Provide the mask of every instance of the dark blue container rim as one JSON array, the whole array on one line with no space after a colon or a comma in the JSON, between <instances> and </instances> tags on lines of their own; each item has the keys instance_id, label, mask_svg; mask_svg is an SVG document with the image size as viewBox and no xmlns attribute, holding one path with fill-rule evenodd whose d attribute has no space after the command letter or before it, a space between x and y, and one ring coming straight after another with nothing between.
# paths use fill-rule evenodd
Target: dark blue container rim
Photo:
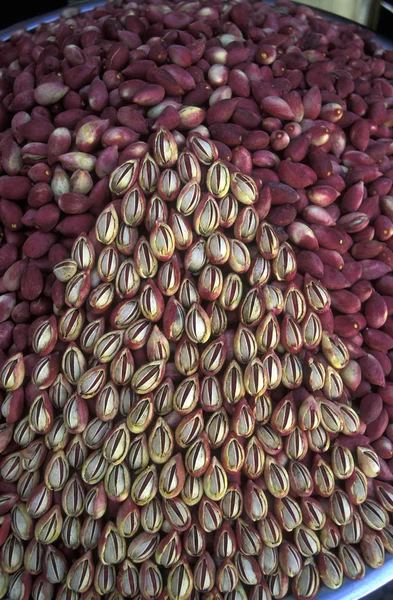
<instances>
[{"instance_id":1,"label":"dark blue container rim","mask_svg":"<svg viewBox=\"0 0 393 600\"><path fill-rule=\"evenodd\" d=\"M63 8L43 14L27 20L21 21L2 30L0 30L0 40L6 41L12 34L22 29L26 29L27 31L31 31L35 29L42 23L49 23L56 20L62 15L63 11L74 9L78 10L79 13L84 13L97 7L107 4L107 0L99 0L92 2L79 2Z\"/></svg>"}]
</instances>

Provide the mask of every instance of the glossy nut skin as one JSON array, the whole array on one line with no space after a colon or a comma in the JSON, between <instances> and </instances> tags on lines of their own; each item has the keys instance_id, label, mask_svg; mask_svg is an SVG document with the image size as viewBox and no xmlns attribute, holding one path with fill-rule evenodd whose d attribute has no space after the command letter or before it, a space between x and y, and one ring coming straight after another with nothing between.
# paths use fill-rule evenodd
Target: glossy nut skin
<instances>
[{"instance_id":1,"label":"glossy nut skin","mask_svg":"<svg viewBox=\"0 0 393 600\"><path fill-rule=\"evenodd\" d=\"M0 586L42 598L57 584L59 599L72 596L185 600L202 595L204 600L284 598L291 582L295 598L315 598L321 579L329 588L338 589L344 576L362 578L366 564L377 568L392 545L388 522L391 506L389 442L376 443L381 436L390 441L391 281L392 270L389 125L391 89L390 54L375 52L369 40L348 40L345 30L337 30L337 46L326 53L320 49L329 33L321 19L315 35L313 13L259 13L259 6L238 5L226 7L189 5L186 11L148 5L141 16L118 7L83 17L73 14L32 34L20 31L5 43L0 93L2 167L0 208L7 251L0 254L0 405L1 496L0 541L3 547ZM378 396L373 412L360 397ZM260 38L261 18L269 39ZM52 213L59 219L53 232Z\"/></svg>"}]
</instances>

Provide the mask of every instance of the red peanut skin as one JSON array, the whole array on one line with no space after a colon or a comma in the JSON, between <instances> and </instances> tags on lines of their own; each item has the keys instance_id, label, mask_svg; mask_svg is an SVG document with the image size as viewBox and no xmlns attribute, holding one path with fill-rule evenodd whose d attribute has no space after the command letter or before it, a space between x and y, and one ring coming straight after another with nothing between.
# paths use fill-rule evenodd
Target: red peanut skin
<instances>
[{"instance_id":1,"label":"red peanut skin","mask_svg":"<svg viewBox=\"0 0 393 600\"><path fill-rule=\"evenodd\" d=\"M378 475L378 479L384 481L393 481L393 464L392 459L390 459L386 462L385 460L380 457L379 459L380 465L380 472Z\"/></svg>"},{"instance_id":2,"label":"red peanut skin","mask_svg":"<svg viewBox=\"0 0 393 600\"><path fill-rule=\"evenodd\" d=\"M3 245L0 249L0 275L3 275L8 268L13 264L14 264L18 257L18 249L13 245L8 243Z\"/></svg>"},{"instance_id":3,"label":"red peanut skin","mask_svg":"<svg viewBox=\"0 0 393 600\"><path fill-rule=\"evenodd\" d=\"M388 376L390 374L392 367L390 359L386 354L386 353L368 347L364 347L367 352L375 357L381 365L384 372L385 376Z\"/></svg>"},{"instance_id":4,"label":"red peanut skin","mask_svg":"<svg viewBox=\"0 0 393 600\"><path fill-rule=\"evenodd\" d=\"M40 231L45 232L49 232L53 230L58 222L60 218L60 209L55 203L51 203L41 207L41 208L36 211L34 218L34 223L36 228Z\"/></svg>"},{"instance_id":5,"label":"red peanut skin","mask_svg":"<svg viewBox=\"0 0 393 600\"><path fill-rule=\"evenodd\" d=\"M316 253L323 263L324 265L328 265L337 269L342 270L344 266L344 258L340 253L335 250L331 250L324 248L319 248Z\"/></svg>"},{"instance_id":6,"label":"red peanut skin","mask_svg":"<svg viewBox=\"0 0 393 600\"><path fill-rule=\"evenodd\" d=\"M316 179L313 175L312 169L300 163L293 163L287 160L280 162L277 168L277 172L280 178L283 183L295 188L305 188L315 183Z\"/></svg>"},{"instance_id":7,"label":"red peanut skin","mask_svg":"<svg viewBox=\"0 0 393 600\"><path fill-rule=\"evenodd\" d=\"M375 441L380 438L383 434L389 422L389 418L388 414L386 410L382 410L378 418L369 424L366 429L366 434L370 439L371 442Z\"/></svg>"},{"instance_id":8,"label":"red peanut skin","mask_svg":"<svg viewBox=\"0 0 393 600\"><path fill-rule=\"evenodd\" d=\"M324 265L324 273L321 281L325 287L329 290L339 290L351 287L350 286L350 283L346 278L341 271L332 267L328 265Z\"/></svg>"},{"instance_id":9,"label":"red peanut skin","mask_svg":"<svg viewBox=\"0 0 393 600\"><path fill-rule=\"evenodd\" d=\"M92 205L94 200L90 197L82 194L74 193L65 193L60 196L58 200L58 204L60 209L65 213L71 215L81 214L88 211Z\"/></svg>"},{"instance_id":10,"label":"red peanut skin","mask_svg":"<svg viewBox=\"0 0 393 600\"><path fill-rule=\"evenodd\" d=\"M337 335L342 336L348 338L352 338L356 336L360 331L366 327L366 321L364 317L361 313L357 313L350 315L338 315L334 317L334 330Z\"/></svg>"},{"instance_id":11,"label":"red peanut skin","mask_svg":"<svg viewBox=\"0 0 393 600\"><path fill-rule=\"evenodd\" d=\"M299 199L299 193L292 187L286 184L282 183L269 183L267 186L270 190L272 202L273 205L291 204L296 203Z\"/></svg>"},{"instance_id":12,"label":"red peanut skin","mask_svg":"<svg viewBox=\"0 0 393 600\"><path fill-rule=\"evenodd\" d=\"M19 176L4 176L0 178L0 196L9 200L15 200L17 201L26 199L30 189L31 182L27 177Z\"/></svg>"},{"instance_id":13,"label":"red peanut skin","mask_svg":"<svg viewBox=\"0 0 393 600\"><path fill-rule=\"evenodd\" d=\"M387 405L393 406L393 383L389 382L386 382L386 386L378 388L378 393L381 397L384 403L389 404Z\"/></svg>"},{"instance_id":14,"label":"red peanut skin","mask_svg":"<svg viewBox=\"0 0 393 600\"><path fill-rule=\"evenodd\" d=\"M389 424L385 431L385 435L387 436L390 441L393 441L393 423Z\"/></svg>"},{"instance_id":15,"label":"red peanut skin","mask_svg":"<svg viewBox=\"0 0 393 600\"><path fill-rule=\"evenodd\" d=\"M368 354L358 360L362 371L362 375L372 384L381 386L385 386L385 378L382 367L378 361L372 355ZM382 396L379 390L383 389L382 387L378 388L378 392Z\"/></svg>"},{"instance_id":16,"label":"red peanut skin","mask_svg":"<svg viewBox=\"0 0 393 600\"><path fill-rule=\"evenodd\" d=\"M377 419L381 413L383 409L383 401L380 395L375 393L370 393L363 397L360 403L360 414L361 418L367 425Z\"/></svg>"},{"instance_id":17,"label":"red peanut skin","mask_svg":"<svg viewBox=\"0 0 393 600\"><path fill-rule=\"evenodd\" d=\"M360 383L357 389L353 392L353 396L358 399L363 397L366 394L371 392L371 386L369 382L364 378L362 378Z\"/></svg>"},{"instance_id":18,"label":"red peanut skin","mask_svg":"<svg viewBox=\"0 0 393 600\"><path fill-rule=\"evenodd\" d=\"M290 107L286 101L282 99L272 96L266 96L262 101L262 106L263 110L269 114L269 115L280 119L291 120L293 119L294 115Z\"/></svg>"},{"instance_id":19,"label":"red peanut skin","mask_svg":"<svg viewBox=\"0 0 393 600\"><path fill-rule=\"evenodd\" d=\"M361 302L365 302L371 295L373 290L372 286L370 282L365 280L358 280L351 288L351 292L355 294L359 299Z\"/></svg>"},{"instance_id":20,"label":"red peanut skin","mask_svg":"<svg viewBox=\"0 0 393 600\"><path fill-rule=\"evenodd\" d=\"M361 303L359 299L356 295L351 292L347 290L339 290L337 291L333 291L330 293L331 299L331 304L333 308L344 314L351 314L358 313L361 309Z\"/></svg>"},{"instance_id":21,"label":"red peanut skin","mask_svg":"<svg viewBox=\"0 0 393 600\"><path fill-rule=\"evenodd\" d=\"M34 232L28 238L23 246L23 250L26 256L30 258L38 258L45 255L49 250L51 246L55 243L56 239L56 235L52 233L48 233Z\"/></svg>"},{"instance_id":22,"label":"red peanut skin","mask_svg":"<svg viewBox=\"0 0 393 600\"><path fill-rule=\"evenodd\" d=\"M367 344L372 348L378 350L387 352L389 350L393 347L393 338L389 335L382 331L370 328L366 328L364 332L364 339Z\"/></svg>"},{"instance_id":23,"label":"red peanut skin","mask_svg":"<svg viewBox=\"0 0 393 600\"><path fill-rule=\"evenodd\" d=\"M25 270L22 275L21 284L21 291L24 299L31 301L36 299L41 293L43 289L44 283L42 274L39 268L32 264L28 264Z\"/></svg>"},{"instance_id":24,"label":"red peanut skin","mask_svg":"<svg viewBox=\"0 0 393 600\"><path fill-rule=\"evenodd\" d=\"M378 329L383 326L387 318L388 314L386 303L381 295L373 293L370 298L366 301L364 311L365 309L365 317L366 317L368 326L375 329Z\"/></svg>"},{"instance_id":25,"label":"red peanut skin","mask_svg":"<svg viewBox=\"0 0 393 600\"><path fill-rule=\"evenodd\" d=\"M392 270L390 266L379 260L374 259L372 260L365 260L359 261L362 267L363 273L363 279L373 280L378 279L384 276Z\"/></svg>"},{"instance_id":26,"label":"red peanut skin","mask_svg":"<svg viewBox=\"0 0 393 600\"><path fill-rule=\"evenodd\" d=\"M390 439L386 435L386 429L385 431L385 435L382 436L374 442L373 442L372 446L380 458L387 460L393 457L393 444Z\"/></svg>"},{"instance_id":27,"label":"red peanut skin","mask_svg":"<svg viewBox=\"0 0 393 600\"><path fill-rule=\"evenodd\" d=\"M320 315L321 322L324 330L328 332L329 334L333 334L334 330L334 319L332 311L329 308L327 311Z\"/></svg>"},{"instance_id":28,"label":"red peanut skin","mask_svg":"<svg viewBox=\"0 0 393 600\"><path fill-rule=\"evenodd\" d=\"M75 238L83 231L89 231L93 226L95 222L95 219L93 215L88 213L81 215L72 215L68 216L58 223L56 230L63 235Z\"/></svg>"},{"instance_id":29,"label":"red peanut skin","mask_svg":"<svg viewBox=\"0 0 393 600\"><path fill-rule=\"evenodd\" d=\"M352 287L362 276L362 269L361 265L357 264L356 261L349 261L344 264L341 270L342 274L344 275Z\"/></svg>"},{"instance_id":30,"label":"red peanut skin","mask_svg":"<svg viewBox=\"0 0 393 600\"><path fill-rule=\"evenodd\" d=\"M386 295L381 297L384 299L387 308L387 312L388 316L391 316L393 313L393 297L389 295L389 296Z\"/></svg>"}]
</instances>

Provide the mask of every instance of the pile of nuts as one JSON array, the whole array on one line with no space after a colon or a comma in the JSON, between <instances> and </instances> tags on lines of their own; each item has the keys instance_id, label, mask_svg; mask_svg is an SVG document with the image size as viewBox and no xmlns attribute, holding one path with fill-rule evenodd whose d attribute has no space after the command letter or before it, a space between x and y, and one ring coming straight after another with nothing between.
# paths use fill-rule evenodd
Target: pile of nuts
<instances>
[{"instance_id":1,"label":"pile of nuts","mask_svg":"<svg viewBox=\"0 0 393 600\"><path fill-rule=\"evenodd\" d=\"M322 585L338 590L344 578L363 579L367 567L380 568L393 547L393 195L393 52L385 51L357 26L326 21L310 9L281 0L274 4L216 1L188 3L116 2L82 13L68 8L57 21L40 25L32 34L21 29L0 45L0 485L0 597L15 600L123 600L272 600L292 593L297 600L313 600Z\"/></svg>"}]
</instances>

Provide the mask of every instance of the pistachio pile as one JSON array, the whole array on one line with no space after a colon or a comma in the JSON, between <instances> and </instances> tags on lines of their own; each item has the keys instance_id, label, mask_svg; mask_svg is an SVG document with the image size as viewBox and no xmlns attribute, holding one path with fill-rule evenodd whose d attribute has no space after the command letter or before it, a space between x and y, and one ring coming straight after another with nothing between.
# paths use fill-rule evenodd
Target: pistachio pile
<instances>
[{"instance_id":1,"label":"pistachio pile","mask_svg":"<svg viewBox=\"0 0 393 600\"><path fill-rule=\"evenodd\" d=\"M327 20L308 7L281 0L273 5L254 0L114 1L85 10L70 6L57 19L30 30L18 29L0 44L0 598L15 600L278 600L292 594L297 600L313 600L322 586L337 590L346 578L358 580L385 563L385 552L393 554L393 208L393 56L359 26Z\"/></svg>"},{"instance_id":2,"label":"pistachio pile","mask_svg":"<svg viewBox=\"0 0 393 600\"><path fill-rule=\"evenodd\" d=\"M13 442L18 448L1 459L1 593L12 598L130 598L184 600L201 597L233 600L282 598L291 590L297 599L314 599L322 583L334 590L341 586L344 575L354 580L364 578L366 565L376 568L383 564L385 551L393 552L393 531L387 511L393 511L393 489L379 477L379 457L369 444L361 444L364 426L348 398L359 382L359 367L339 337L324 330L323 319L330 306L330 295L319 281L307 275L300 287L295 254L284 233L264 220L265 204L258 183L219 157L215 143L193 132L180 152L172 133L162 126L150 139L150 153L124 162L112 172L109 181L112 200L98 216L93 230L76 238L69 256L55 266L54 315L39 320L32 339L35 357L15 353L1 366L0 383L7 394L2 405L1 451Z\"/></svg>"}]
</instances>

